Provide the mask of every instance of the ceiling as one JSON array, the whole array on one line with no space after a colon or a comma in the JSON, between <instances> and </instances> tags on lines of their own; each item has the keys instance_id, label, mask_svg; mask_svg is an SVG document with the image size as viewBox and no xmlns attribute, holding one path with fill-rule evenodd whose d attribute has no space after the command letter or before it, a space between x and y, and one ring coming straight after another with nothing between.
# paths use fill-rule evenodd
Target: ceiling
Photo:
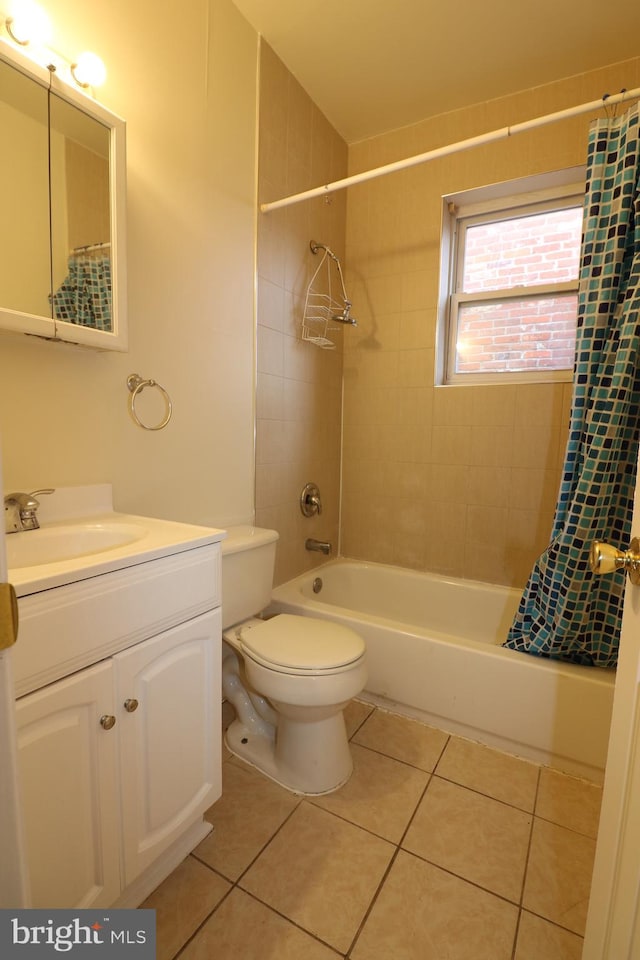
<instances>
[{"instance_id":1,"label":"ceiling","mask_svg":"<svg viewBox=\"0 0 640 960\"><path fill-rule=\"evenodd\" d=\"M610 5L598 0L502 0L457 0L448 4L427 0L234 0L236 6L279 56L336 129L349 144L431 116L638 56L640 29L640 1L620 0Z\"/></svg>"}]
</instances>

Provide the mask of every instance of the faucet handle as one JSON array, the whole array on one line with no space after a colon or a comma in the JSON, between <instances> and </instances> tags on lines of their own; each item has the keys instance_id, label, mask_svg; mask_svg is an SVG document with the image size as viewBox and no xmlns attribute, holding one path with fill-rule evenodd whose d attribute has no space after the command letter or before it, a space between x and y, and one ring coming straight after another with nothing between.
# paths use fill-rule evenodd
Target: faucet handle
<instances>
[{"instance_id":1,"label":"faucet handle","mask_svg":"<svg viewBox=\"0 0 640 960\"><path fill-rule=\"evenodd\" d=\"M42 495L49 495L55 493L55 488L42 488L44 489L39 489L31 492L28 496L34 499Z\"/></svg>"}]
</instances>

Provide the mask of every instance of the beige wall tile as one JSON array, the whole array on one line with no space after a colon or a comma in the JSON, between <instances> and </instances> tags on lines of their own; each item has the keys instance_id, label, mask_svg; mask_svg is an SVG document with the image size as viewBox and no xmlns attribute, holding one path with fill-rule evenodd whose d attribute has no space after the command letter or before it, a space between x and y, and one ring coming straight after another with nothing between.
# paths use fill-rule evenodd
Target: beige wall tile
<instances>
[{"instance_id":1,"label":"beige wall tile","mask_svg":"<svg viewBox=\"0 0 640 960\"><path fill-rule=\"evenodd\" d=\"M284 382L281 376L265 373L257 372L256 419L284 420Z\"/></svg>"},{"instance_id":2,"label":"beige wall tile","mask_svg":"<svg viewBox=\"0 0 640 960\"><path fill-rule=\"evenodd\" d=\"M258 219L258 319L270 332L258 336L258 370L269 377L283 377L281 394L277 381L259 376L256 501L262 511L273 501L273 485L260 465L280 463L280 483L302 465L330 460L332 488L343 471L342 551L351 556L523 586L535 559L548 540L565 450L572 389L569 383L520 384L435 388L435 343L439 272L439 234L443 194L584 162L587 122L579 118L557 131L539 130L513 141L496 143L360 185L333 196L330 204L315 199ZM284 165L287 188L302 189L418 152L599 95L596 91L622 74L617 66L450 113L347 147L270 48L263 41L261 83L260 190L281 191ZM358 326L338 331L336 352L323 352L299 340L305 290L317 262L307 247L311 239L329 242L341 258ZM299 572L317 559L301 553L294 498L281 517L289 532L281 538L278 574ZM372 513L358 502L358 490L370 489L369 470L378 478L377 495L383 498ZM499 535L487 540L487 527L498 518ZM340 457L339 416L345 424ZM283 430L275 426L281 403ZM370 532L374 512L379 536ZM500 516L484 508L509 509ZM439 539L421 543L421 533ZM418 532L408 528L419 515ZM313 386L299 390L294 380ZM285 333L280 343L272 334Z\"/></svg>"},{"instance_id":3,"label":"beige wall tile","mask_svg":"<svg viewBox=\"0 0 640 960\"><path fill-rule=\"evenodd\" d=\"M474 436L470 426L444 426L434 425L432 435L432 448L431 459L434 464L450 464L466 465L472 462L472 455Z\"/></svg>"},{"instance_id":4,"label":"beige wall tile","mask_svg":"<svg viewBox=\"0 0 640 960\"><path fill-rule=\"evenodd\" d=\"M469 469L468 490L468 501L470 505L499 506L509 502L510 493L512 482L512 470L508 467L493 467L475 466Z\"/></svg>"}]
</instances>

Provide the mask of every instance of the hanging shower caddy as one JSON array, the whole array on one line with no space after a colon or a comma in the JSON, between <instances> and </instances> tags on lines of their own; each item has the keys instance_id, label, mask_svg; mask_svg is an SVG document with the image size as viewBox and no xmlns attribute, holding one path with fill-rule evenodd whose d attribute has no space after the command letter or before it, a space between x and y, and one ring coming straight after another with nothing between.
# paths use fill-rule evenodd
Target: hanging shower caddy
<instances>
[{"instance_id":1,"label":"hanging shower caddy","mask_svg":"<svg viewBox=\"0 0 640 960\"><path fill-rule=\"evenodd\" d=\"M340 262L337 256L324 244L310 241L311 252L316 255L323 250L322 257L307 288L302 325L302 339L310 342L324 349L335 349L335 343L329 335L338 330L340 324L356 325L357 321L350 316L351 302L347 296ZM337 297L333 292L338 286Z\"/></svg>"}]
</instances>

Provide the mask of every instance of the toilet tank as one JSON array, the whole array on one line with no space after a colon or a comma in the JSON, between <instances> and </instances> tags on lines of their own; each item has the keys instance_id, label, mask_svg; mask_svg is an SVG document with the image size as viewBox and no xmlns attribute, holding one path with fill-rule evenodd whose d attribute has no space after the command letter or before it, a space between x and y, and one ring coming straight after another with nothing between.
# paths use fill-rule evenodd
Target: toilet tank
<instances>
[{"instance_id":1,"label":"toilet tank","mask_svg":"<svg viewBox=\"0 0 640 960\"><path fill-rule=\"evenodd\" d=\"M276 550L276 545L279 535L277 531L248 526L227 527L227 537L222 542L222 608L223 630L262 611L270 603L273 581Z\"/></svg>"}]
</instances>

